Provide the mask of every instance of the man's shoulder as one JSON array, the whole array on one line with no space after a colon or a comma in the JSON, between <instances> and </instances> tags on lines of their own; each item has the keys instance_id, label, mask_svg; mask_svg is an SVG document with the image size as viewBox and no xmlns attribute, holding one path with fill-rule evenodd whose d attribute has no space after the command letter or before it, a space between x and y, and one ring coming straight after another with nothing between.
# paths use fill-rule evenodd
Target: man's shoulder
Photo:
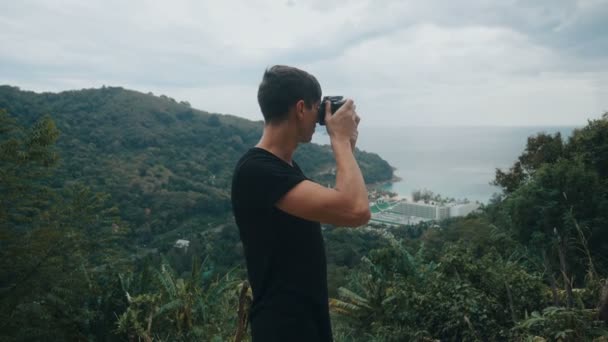
<instances>
[{"instance_id":1,"label":"man's shoulder","mask_svg":"<svg viewBox=\"0 0 608 342\"><path fill-rule=\"evenodd\" d=\"M262 207L266 208L272 206L287 192L300 182L307 179L303 174L299 168L293 167L270 152L259 148L252 148L245 153L238 161L234 171L232 182L232 196L233 206L236 207L243 203L250 207Z\"/></svg>"},{"instance_id":2,"label":"man's shoulder","mask_svg":"<svg viewBox=\"0 0 608 342\"><path fill-rule=\"evenodd\" d=\"M252 169L262 168L268 165L272 165L278 162L266 151L262 149L254 147L249 149L238 161L236 165L235 172Z\"/></svg>"},{"instance_id":3,"label":"man's shoulder","mask_svg":"<svg viewBox=\"0 0 608 342\"><path fill-rule=\"evenodd\" d=\"M293 175L295 171L286 167L287 164L282 161L268 151L258 148L251 148L240 158L235 167L233 177L233 186L241 186L245 184L260 183L267 183L279 176L289 175Z\"/></svg>"}]
</instances>

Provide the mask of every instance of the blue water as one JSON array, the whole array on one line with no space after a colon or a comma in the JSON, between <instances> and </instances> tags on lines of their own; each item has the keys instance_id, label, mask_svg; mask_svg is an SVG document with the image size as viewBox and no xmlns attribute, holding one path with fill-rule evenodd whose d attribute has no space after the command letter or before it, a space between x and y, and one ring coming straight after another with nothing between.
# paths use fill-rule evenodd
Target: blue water
<instances>
[{"instance_id":1,"label":"blue water","mask_svg":"<svg viewBox=\"0 0 608 342\"><path fill-rule=\"evenodd\" d=\"M540 132L553 133L560 132L565 141L575 127L413 127L409 126L393 127L360 127L357 147L369 152L375 152L397 169L394 173L403 180L384 186L388 190L393 191L404 197L410 196L412 191L419 189L427 189L443 196L476 201L486 203L496 191L500 193L500 189L489 184L494 178L496 168L509 168L523 151L528 137ZM326 144L329 140L323 128L317 126L317 133L313 138L313 142Z\"/></svg>"}]
</instances>

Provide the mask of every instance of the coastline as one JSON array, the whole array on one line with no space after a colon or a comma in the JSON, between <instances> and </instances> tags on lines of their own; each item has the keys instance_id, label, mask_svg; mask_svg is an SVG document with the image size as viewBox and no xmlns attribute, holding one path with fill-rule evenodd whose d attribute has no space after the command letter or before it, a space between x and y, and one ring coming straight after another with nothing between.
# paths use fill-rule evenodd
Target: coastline
<instances>
[{"instance_id":1,"label":"coastline","mask_svg":"<svg viewBox=\"0 0 608 342\"><path fill-rule=\"evenodd\" d=\"M393 173L392 178L389 180L378 182L377 182L366 184L367 187L374 189L382 187L386 185L399 182L403 180L404 179L398 176L393 172L397 170L396 168L391 166Z\"/></svg>"},{"instance_id":2,"label":"coastline","mask_svg":"<svg viewBox=\"0 0 608 342\"><path fill-rule=\"evenodd\" d=\"M381 187L385 185L394 183L399 182L403 180L402 178L396 175L395 171L397 171L397 168L389 164L393 172L392 174L392 178L390 180L366 184L366 186L370 187L371 188L376 188Z\"/></svg>"}]
</instances>

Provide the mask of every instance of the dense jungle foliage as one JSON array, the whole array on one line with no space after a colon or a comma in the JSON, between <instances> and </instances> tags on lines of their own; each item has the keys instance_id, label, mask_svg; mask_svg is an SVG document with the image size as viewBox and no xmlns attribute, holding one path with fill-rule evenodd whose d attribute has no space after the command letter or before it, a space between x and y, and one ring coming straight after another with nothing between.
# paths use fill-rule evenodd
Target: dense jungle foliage
<instances>
[{"instance_id":1,"label":"dense jungle foliage","mask_svg":"<svg viewBox=\"0 0 608 342\"><path fill-rule=\"evenodd\" d=\"M70 340L85 341L218 341L249 340L244 327L239 321L239 312L245 312L248 300L243 259L237 231L229 213L229 185L232 167L238 156L259 139L261 123L191 109L187 103L116 88L45 94L27 93L11 87L0 87L0 128L0 339L7 341ZM604 116L575 131L569 139L541 133L528 139L526 148L510 170L496 170L495 183L504 189L482 210L467 217L398 228L364 229L324 227L335 341L491 341L495 340L536 341L606 341L608 310L608 116ZM332 178L332 152L323 146L305 145L297 159L309 175L323 183ZM357 152L368 182L387 180L393 175L390 166L376 155ZM187 248L172 247L179 237L191 241Z\"/></svg>"}]
</instances>

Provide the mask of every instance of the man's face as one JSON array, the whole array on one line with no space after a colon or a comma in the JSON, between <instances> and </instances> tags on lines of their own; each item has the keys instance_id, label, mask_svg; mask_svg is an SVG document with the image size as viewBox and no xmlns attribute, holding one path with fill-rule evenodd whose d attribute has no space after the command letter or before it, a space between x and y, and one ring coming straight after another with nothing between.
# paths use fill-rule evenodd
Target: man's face
<instances>
[{"instance_id":1,"label":"man's face","mask_svg":"<svg viewBox=\"0 0 608 342\"><path fill-rule=\"evenodd\" d=\"M318 118L318 111L319 101L313 103L311 107L304 106L304 113L302 123L301 136L303 142L310 142L314 133Z\"/></svg>"}]
</instances>

